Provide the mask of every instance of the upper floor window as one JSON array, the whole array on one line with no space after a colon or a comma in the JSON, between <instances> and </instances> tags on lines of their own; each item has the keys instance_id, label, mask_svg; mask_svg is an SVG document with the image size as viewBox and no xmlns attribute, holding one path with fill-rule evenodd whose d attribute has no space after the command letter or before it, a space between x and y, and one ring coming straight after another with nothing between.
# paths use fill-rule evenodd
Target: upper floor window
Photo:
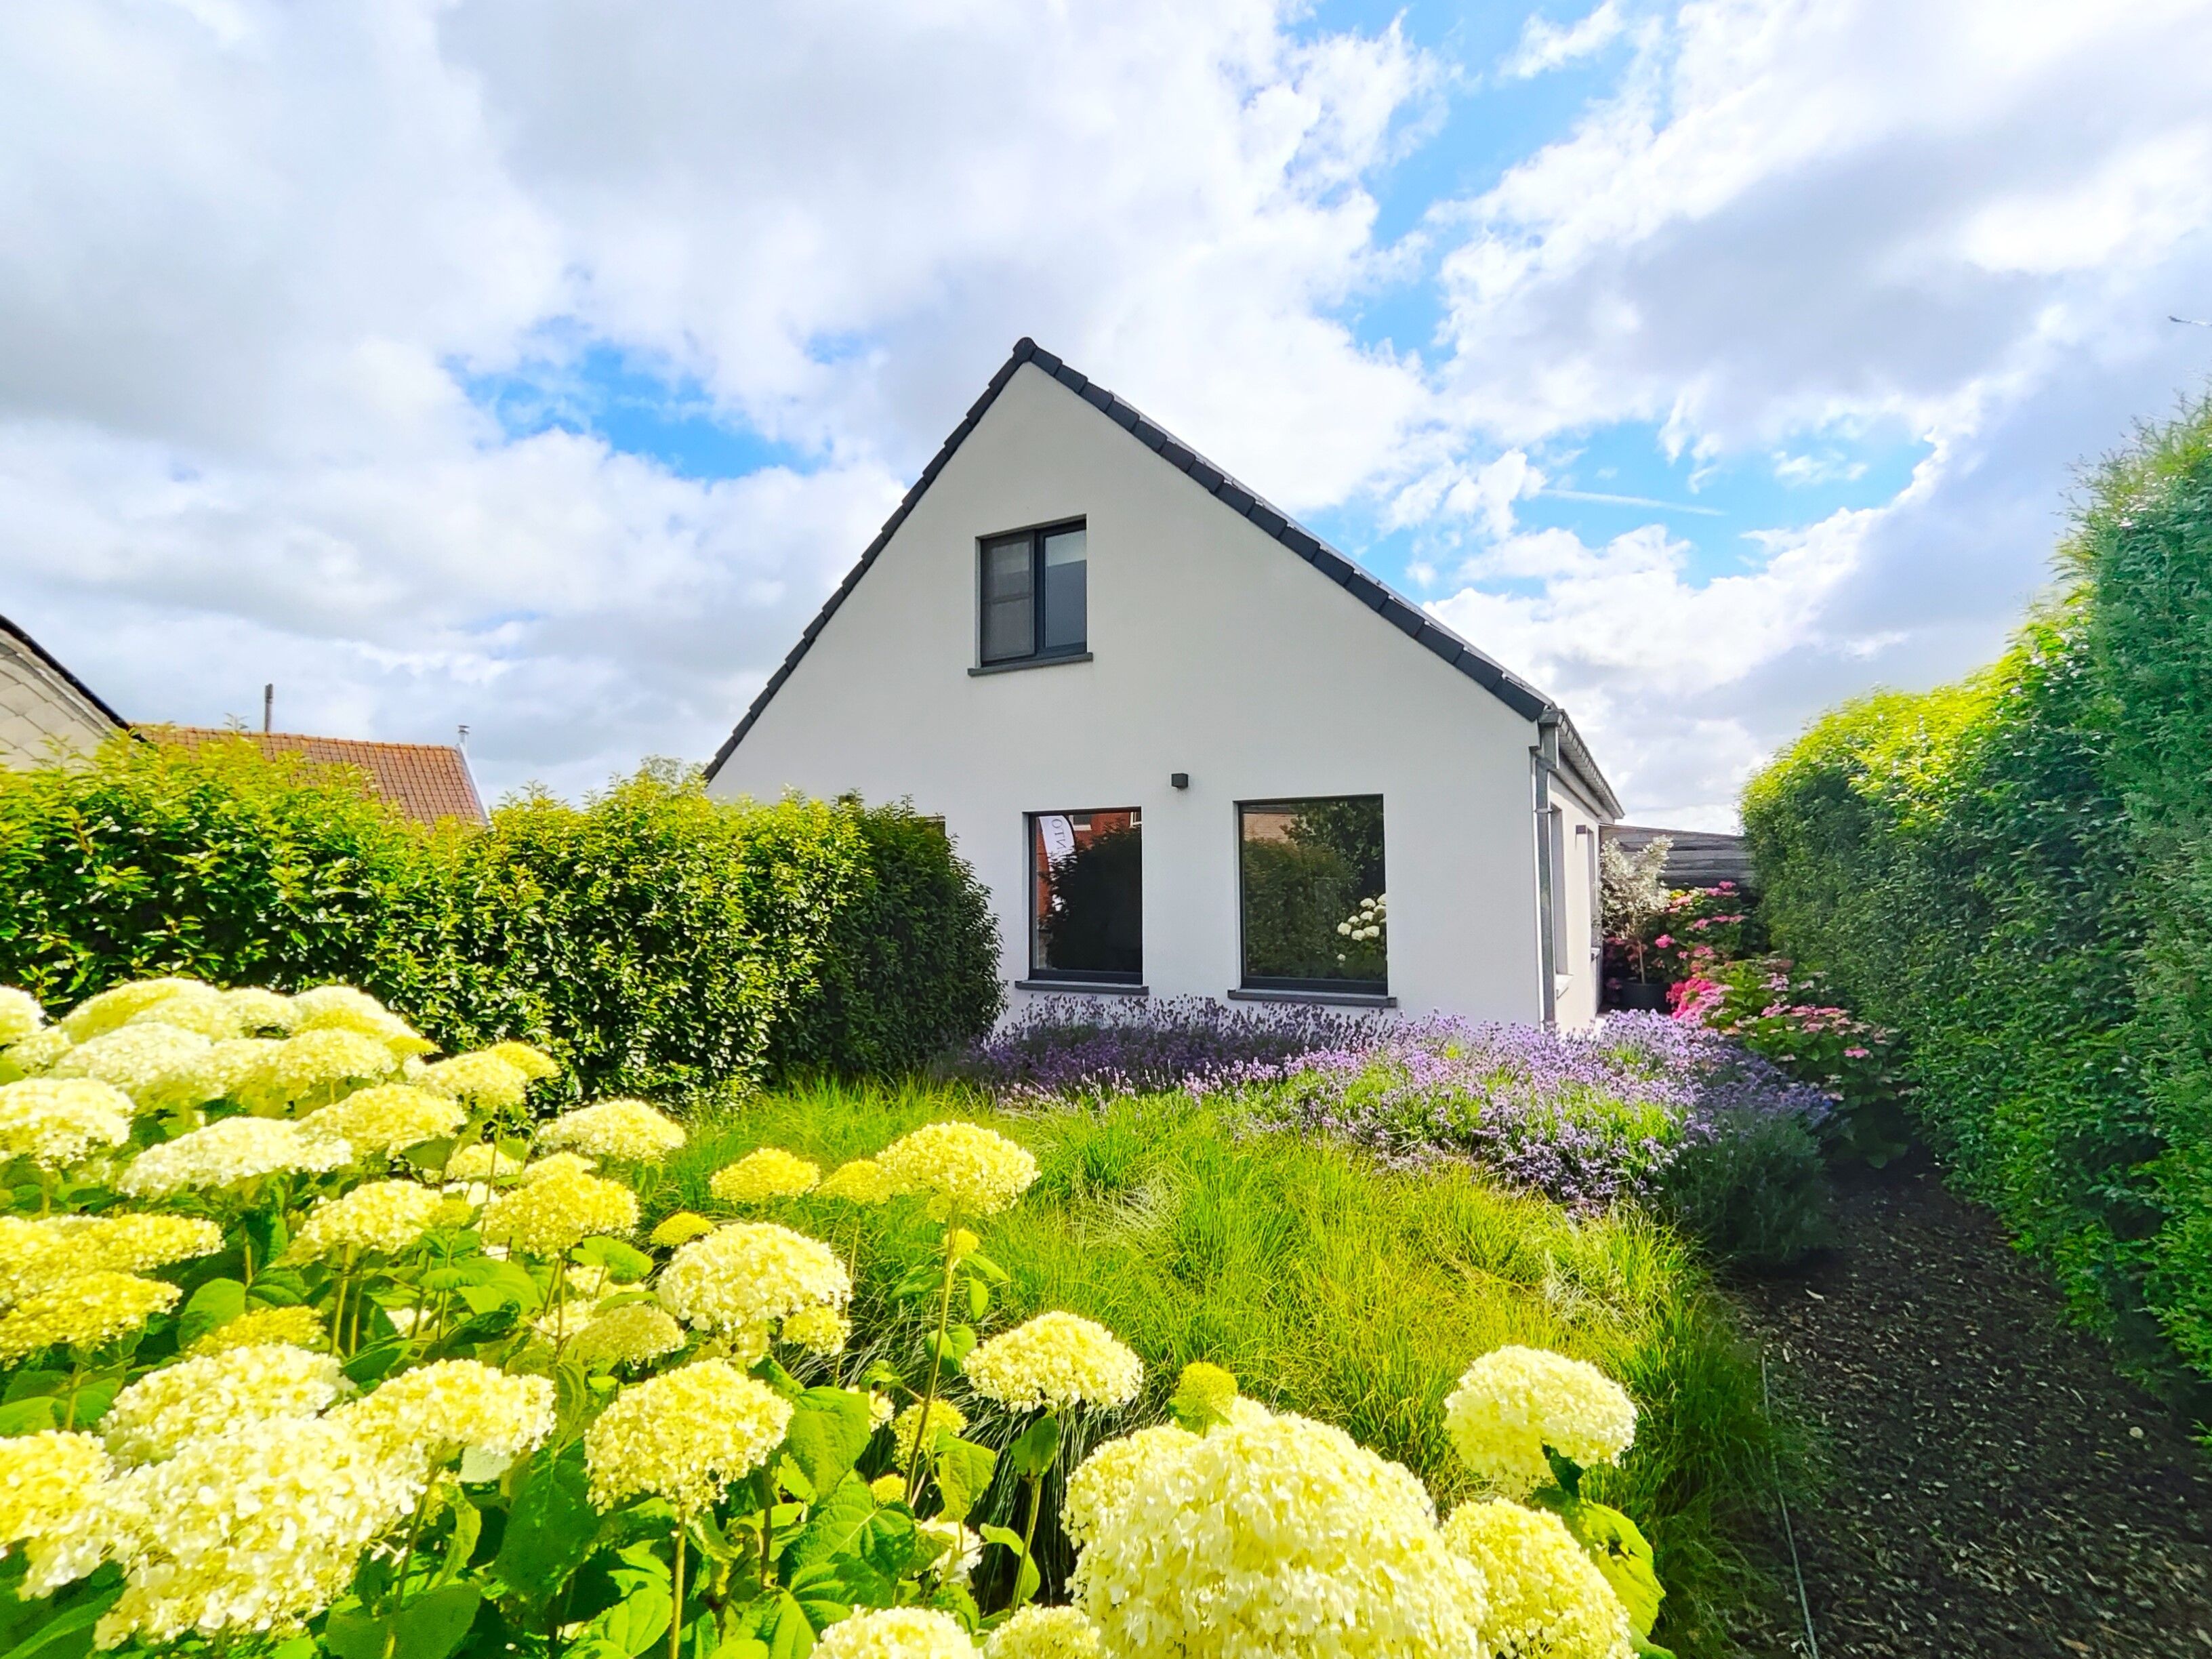
<instances>
[{"instance_id":1,"label":"upper floor window","mask_svg":"<svg viewBox=\"0 0 2212 1659\"><path fill-rule=\"evenodd\" d=\"M1087 648L1085 526L1079 521L988 538L981 545L981 659L985 665L1080 654Z\"/></svg>"}]
</instances>

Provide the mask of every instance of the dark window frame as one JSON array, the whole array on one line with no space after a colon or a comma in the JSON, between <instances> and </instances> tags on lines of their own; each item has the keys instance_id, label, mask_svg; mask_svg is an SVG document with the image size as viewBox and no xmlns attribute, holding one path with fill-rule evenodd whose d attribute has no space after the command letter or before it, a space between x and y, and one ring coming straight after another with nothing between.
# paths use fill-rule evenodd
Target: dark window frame
<instances>
[{"instance_id":1,"label":"dark window frame","mask_svg":"<svg viewBox=\"0 0 2212 1659\"><path fill-rule=\"evenodd\" d=\"M1089 632L1087 518L1079 515L1035 526L998 532L977 538L975 570L976 662L981 669L988 669L1086 658L1089 654ZM1031 595L1031 649L1026 653L994 656L987 654L986 618L988 604L988 550L1017 537L1028 538ZM1049 538L1073 531L1085 532L1085 638L1073 643L1045 648L1046 617L1045 544Z\"/></svg>"},{"instance_id":2,"label":"dark window frame","mask_svg":"<svg viewBox=\"0 0 2212 1659\"><path fill-rule=\"evenodd\" d=\"M1145 986L1142 925L1144 896L1140 874L1138 900L1139 915L1139 967L1134 971L1061 969L1041 966L1036 960L1038 933L1038 834L1036 822L1042 817L1091 817L1103 812L1128 812L1135 821L1132 827L1142 835L1142 806L1050 809L1022 813L1024 880L1026 890L1025 957L1028 970L1026 983L1072 987L1093 986L1140 987Z\"/></svg>"},{"instance_id":3,"label":"dark window frame","mask_svg":"<svg viewBox=\"0 0 2212 1659\"><path fill-rule=\"evenodd\" d=\"M1384 951L1384 977L1380 981L1348 979L1255 975L1249 971L1246 937L1247 907L1245 896L1244 817L1248 811L1279 811L1326 801L1373 799L1382 809L1385 798L1381 791L1366 791L1339 795L1260 798L1234 801L1231 814L1234 866L1237 875L1238 989L1255 992L1337 994L1362 1000L1390 998L1387 938ZM1387 849L1387 814L1384 832ZM1387 852L1385 881L1388 885Z\"/></svg>"}]
</instances>

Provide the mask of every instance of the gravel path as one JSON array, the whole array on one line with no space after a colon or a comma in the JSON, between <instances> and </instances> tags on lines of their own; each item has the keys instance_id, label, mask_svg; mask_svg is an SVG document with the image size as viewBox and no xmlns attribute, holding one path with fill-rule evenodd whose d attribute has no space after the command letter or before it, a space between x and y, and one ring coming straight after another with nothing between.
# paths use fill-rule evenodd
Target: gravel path
<instances>
[{"instance_id":1,"label":"gravel path","mask_svg":"<svg viewBox=\"0 0 2212 1659\"><path fill-rule=\"evenodd\" d=\"M1952 1198L1923 1165L1858 1178L1838 1194L1839 1246L1805 1274L1755 1283L1741 1291L1754 1338L1766 1344L1777 1398L1814 1427L1826 1478L1817 1498L1793 1514L1821 1659L2045 1658L2212 1659L2212 1463L2170 1413L2116 1373L2097 1339L2063 1326L2062 1301L2045 1273L2008 1249L1989 1214ZM1802 1625L1754 1633L1755 1651L1805 1653Z\"/></svg>"}]
</instances>

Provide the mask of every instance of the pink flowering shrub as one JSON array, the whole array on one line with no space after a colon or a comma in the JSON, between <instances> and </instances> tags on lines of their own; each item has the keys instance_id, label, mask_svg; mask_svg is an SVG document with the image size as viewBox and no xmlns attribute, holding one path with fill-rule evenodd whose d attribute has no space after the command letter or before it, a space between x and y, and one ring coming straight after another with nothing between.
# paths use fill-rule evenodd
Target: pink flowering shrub
<instances>
[{"instance_id":1,"label":"pink flowering shrub","mask_svg":"<svg viewBox=\"0 0 2212 1659\"><path fill-rule=\"evenodd\" d=\"M1904 1151L1910 1139L1902 1103L1911 1090L1901 1060L1896 1033L1863 1019L1827 1000L1823 975L1796 971L1786 958L1765 957L1719 966L1711 975L1692 975L1675 982L1668 997L1674 1018L1726 1034L1828 1096L1837 1109L1827 1125L1833 1149L1879 1167Z\"/></svg>"},{"instance_id":2,"label":"pink flowering shrub","mask_svg":"<svg viewBox=\"0 0 2212 1659\"><path fill-rule=\"evenodd\" d=\"M1711 890L1686 889L1672 892L1664 908L1632 934L1608 937L1605 942L1605 974L1613 986L1636 981L1673 985L1693 978L1714 975L1731 963L1759 952L1764 942L1751 897L1732 882L1722 882Z\"/></svg>"}]
</instances>

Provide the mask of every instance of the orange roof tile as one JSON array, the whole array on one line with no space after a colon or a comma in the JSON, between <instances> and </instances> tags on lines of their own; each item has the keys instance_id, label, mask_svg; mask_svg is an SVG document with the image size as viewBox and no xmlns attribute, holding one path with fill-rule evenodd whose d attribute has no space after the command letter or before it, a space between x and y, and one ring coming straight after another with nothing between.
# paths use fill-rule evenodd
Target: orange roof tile
<instances>
[{"instance_id":1,"label":"orange roof tile","mask_svg":"<svg viewBox=\"0 0 2212 1659\"><path fill-rule=\"evenodd\" d=\"M162 725L135 728L154 740L195 747L240 738L256 744L264 755L295 754L313 763L351 765L367 775L375 794L426 826L450 818L481 827L488 821L463 751L455 746L327 738L296 733L261 733L236 729Z\"/></svg>"}]
</instances>

